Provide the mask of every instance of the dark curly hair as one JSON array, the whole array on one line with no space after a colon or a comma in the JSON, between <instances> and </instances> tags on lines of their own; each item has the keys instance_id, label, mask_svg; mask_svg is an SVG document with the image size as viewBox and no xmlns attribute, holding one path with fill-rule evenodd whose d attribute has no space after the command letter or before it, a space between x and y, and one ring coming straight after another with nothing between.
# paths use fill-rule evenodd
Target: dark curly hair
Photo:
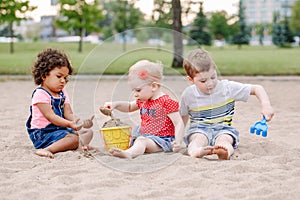
<instances>
[{"instance_id":1,"label":"dark curly hair","mask_svg":"<svg viewBox=\"0 0 300 200\"><path fill-rule=\"evenodd\" d=\"M41 79L44 78L48 75L49 75L50 71L57 67L59 68L63 67L67 67L69 70L69 75L72 75L73 71L73 69L69 60L65 53L61 51L49 48L44 50L37 55L37 58L32 68L32 75L34 79L35 84L38 85L42 84L43 80Z\"/></svg>"}]
</instances>

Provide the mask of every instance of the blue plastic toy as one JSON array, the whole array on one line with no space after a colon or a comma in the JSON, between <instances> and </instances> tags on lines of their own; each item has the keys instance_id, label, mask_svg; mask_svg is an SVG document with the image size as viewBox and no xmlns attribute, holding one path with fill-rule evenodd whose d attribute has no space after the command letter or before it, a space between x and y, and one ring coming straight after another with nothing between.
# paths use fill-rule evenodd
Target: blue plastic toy
<instances>
[{"instance_id":1,"label":"blue plastic toy","mask_svg":"<svg viewBox=\"0 0 300 200\"><path fill-rule=\"evenodd\" d=\"M256 135L260 135L261 132L263 137L267 137L267 135L268 125L267 125L265 117L263 117L261 121L256 122L253 126L250 127L250 133L253 134L256 130Z\"/></svg>"}]
</instances>

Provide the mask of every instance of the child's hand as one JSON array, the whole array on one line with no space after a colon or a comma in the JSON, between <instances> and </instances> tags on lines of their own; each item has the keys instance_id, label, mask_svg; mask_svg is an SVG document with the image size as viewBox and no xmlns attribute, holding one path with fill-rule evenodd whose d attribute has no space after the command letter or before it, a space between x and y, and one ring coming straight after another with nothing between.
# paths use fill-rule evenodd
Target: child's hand
<instances>
[{"instance_id":1,"label":"child's hand","mask_svg":"<svg viewBox=\"0 0 300 200\"><path fill-rule=\"evenodd\" d=\"M83 123L78 123L80 122L80 118L79 118L75 120L70 123L70 128L71 128L76 131L78 131L83 127Z\"/></svg>"},{"instance_id":2,"label":"child's hand","mask_svg":"<svg viewBox=\"0 0 300 200\"><path fill-rule=\"evenodd\" d=\"M179 144L174 140L171 144L173 149L173 152L178 153L181 149L181 145Z\"/></svg>"},{"instance_id":3,"label":"child's hand","mask_svg":"<svg viewBox=\"0 0 300 200\"><path fill-rule=\"evenodd\" d=\"M267 105L269 106L264 105L262 108L262 115L267 119L265 120L269 122L272 118L274 115L274 111L272 107L273 106Z\"/></svg>"},{"instance_id":4,"label":"child's hand","mask_svg":"<svg viewBox=\"0 0 300 200\"><path fill-rule=\"evenodd\" d=\"M113 103L111 102L105 102L104 104L104 108L106 108L110 110L114 109L113 108Z\"/></svg>"},{"instance_id":5,"label":"child's hand","mask_svg":"<svg viewBox=\"0 0 300 200\"><path fill-rule=\"evenodd\" d=\"M90 128L94 125L93 124L94 115L89 119L87 119L82 122L82 127L85 128Z\"/></svg>"}]
</instances>

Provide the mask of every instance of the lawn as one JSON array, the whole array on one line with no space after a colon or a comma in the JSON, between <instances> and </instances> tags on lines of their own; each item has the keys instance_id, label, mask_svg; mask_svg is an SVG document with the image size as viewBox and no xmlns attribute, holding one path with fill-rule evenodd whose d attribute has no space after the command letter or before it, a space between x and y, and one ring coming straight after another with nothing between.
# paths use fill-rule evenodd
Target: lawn
<instances>
[{"instance_id":1,"label":"lawn","mask_svg":"<svg viewBox=\"0 0 300 200\"><path fill-rule=\"evenodd\" d=\"M121 44L106 42L99 45L87 43L83 43L83 53L77 53L78 43L20 43L14 43L15 51L14 55L9 53L9 44L4 43L0 43L0 74L30 74L31 68L37 55L42 49L49 48L57 48L65 51L71 60L77 74L125 74L130 66L137 61L141 59L148 59L152 61L158 61L167 66L171 66L173 55L171 43L161 47L154 46L145 43L131 44L126 45L126 51L123 51ZM219 72L223 75L300 75L300 47L281 49L276 47L244 46L240 49L235 46L226 46L222 48L214 47L203 47L211 53L218 67ZM169 74L184 73L183 69L174 69L169 67L165 67L165 73ZM184 46L184 56L189 51L196 48L195 46Z\"/></svg>"}]
</instances>

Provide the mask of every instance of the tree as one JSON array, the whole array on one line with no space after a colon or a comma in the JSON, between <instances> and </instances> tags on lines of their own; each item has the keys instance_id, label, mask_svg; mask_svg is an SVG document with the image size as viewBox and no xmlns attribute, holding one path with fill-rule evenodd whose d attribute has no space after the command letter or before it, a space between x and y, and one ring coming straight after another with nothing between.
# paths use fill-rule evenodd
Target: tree
<instances>
[{"instance_id":1,"label":"tree","mask_svg":"<svg viewBox=\"0 0 300 200\"><path fill-rule=\"evenodd\" d=\"M183 56L183 49L182 34L182 30L181 11L181 5L180 0L172 0L173 18L173 57L172 66L177 68L182 67L183 61L182 54Z\"/></svg>"},{"instance_id":2,"label":"tree","mask_svg":"<svg viewBox=\"0 0 300 200\"><path fill-rule=\"evenodd\" d=\"M134 2L130 2L122 0L116 0L118 1L114 2L113 8L114 16L115 17L113 23L114 29L119 33L121 33L123 41L123 51L126 51L126 40L127 30L136 28L136 27L139 23L143 15L142 14L140 10L134 7Z\"/></svg>"},{"instance_id":3,"label":"tree","mask_svg":"<svg viewBox=\"0 0 300 200\"><path fill-rule=\"evenodd\" d=\"M173 58L172 67L182 67L183 57L182 59L183 51L183 46L182 23L181 19L183 14L188 15L191 10L191 5L194 4L193 0L187 0L183 1L177 0L154 0L154 8L152 16L152 21L154 22L154 26L157 27L171 29L172 27L173 33ZM159 38L163 36L163 32L157 29L156 36Z\"/></svg>"},{"instance_id":4,"label":"tree","mask_svg":"<svg viewBox=\"0 0 300 200\"><path fill-rule=\"evenodd\" d=\"M170 29L172 28L172 16L173 14L171 1L168 1L154 0L154 8L152 12L152 21L154 22L154 26L157 27L161 28Z\"/></svg>"},{"instance_id":5,"label":"tree","mask_svg":"<svg viewBox=\"0 0 300 200\"><path fill-rule=\"evenodd\" d=\"M238 16L239 20L238 21L239 29L240 29L238 34L235 35L233 39L233 43L238 45L238 46L240 49L243 44L249 44L249 32L248 34L247 29L245 15L245 11L244 13L245 8L242 0L240 0L239 3L239 9Z\"/></svg>"},{"instance_id":6,"label":"tree","mask_svg":"<svg viewBox=\"0 0 300 200\"><path fill-rule=\"evenodd\" d=\"M202 45L211 45L212 43L211 44L212 37L208 29L208 21L206 17L203 12L203 2L200 2L200 8L195 20L191 26L190 35L191 38L196 41L199 46Z\"/></svg>"},{"instance_id":7,"label":"tree","mask_svg":"<svg viewBox=\"0 0 300 200\"><path fill-rule=\"evenodd\" d=\"M229 18L226 11L213 12L209 20L209 27L210 31L214 37L214 39L221 40L226 39L224 40L228 40L230 35L230 26L228 23Z\"/></svg>"},{"instance_id":8,"label":"tree","mask_svg":"<svg viewBox=\"0 0 300 200\"><path fill-rule=\"evenodd\" d=\"M283 22L285 31L285 35L284 35L286 43L286 46L290 46L290 43L294 42L294 36L291 30L290 31L289 22L289 17L285 16Z\"/></svg>"},{"instance_id":9,"label":"tree","mask_svg":"<svg viewBox=\"0 0 300 200\"><path fill-rule=\"evenodd\" d=\"M272 37L272 41L274 45L279 46L283 45L284 42L281 35L282 35L282 30L283 30L281 25L279 23L279 12L274 12L273 15L273 26Z\"/></svg>"},{"instance_id":10,"label":"tree","mask_svg":"<svg viewBox=\"0 0 300 200\"><path fill-rule=\"evenodd\" d=\"M248 46L250 39L250 35L248 30L247 30L245 14L245 8L243 4L243 0L240 0L239 2L239 6L238 19L239 17L238 23L240 30L240 32L234 36L233 41L233 43L238 45L238 46L240 49L243 44L247 44Z\"/></svg>"},{"instance_id":11,"label":"tree","mask_svg":"<svg viewBox=\"0 0 300 200\"><path fill-rule=\"evenodd\" d=\"M161 0L154 0L153 3L153 8L152 12L151 21L148 25L151 27L156 27L160 29L149 29L148 33L150 37L161 41L165 33L165 29L172 29L173 17L172 1L170 0L163 1ZM161 45L160 42L157 42L157 50L160 50Z\"/></svg>"},{"instance_id":12,"label":"tree","mask_svg":"<svg viewBox=\"0 0 300 200\"><path fill-rule=\"evenodd\" d=\"M262 24L258 26L259 37L259 41L260 45L263 45L264 34L265 28L263 24Z\"/></svg>"},{"instance_id":13,"label":"tree","mask_svg":"<svg viewBox=\"0 0 300 200\"><path fill-rule=\"evenodd\" d=\"M291 29L295 34L296 35L300 38L300 0L296 0L294 3L294 5L292 7L292 12L290 20L290 24L289 24ZM300 39L299 41L299 46L300 44Z\"/></svg>"},{"instance_id":14,"label":"tree","mask_svg":"<svg viewBox=\"0 0 300 200\"><path fill-rule=\"evenodd\" d=\"M0 3L0 23L7 23L8 25L8 30L9 34L8 34L11 39L10 44L10 53L13 54L14 52L13 40L14 34L13 26L14 22L15 22L19 23L22 19L23 20L28 18L24 14L28 11L32 11L37 8L35 7L29 6L29 1L25 1L7 0L1 0Z\"/></svg>"},{"instance_id":15,"label":"tree","mask_svg":"<svg viewBox=\"0 0 300 200\"><path fill-rule=\"evenodd\" d=\"M251 34L252 38L255 34L255 36L258 36L258 41L261 46L265 45L264 44L264 42L265 32L268 31L268 26L267 28L268 24L266 23L256 23L258 24L253 24L249 26L249 29L251 30Z\"/></svg>"},{"instance_id":16,"label":"tree","mask_svg":"<svg viewBox=\"0 0 300 200\"><path fill-rule=\"evenodd\" d=\"M280 17L279 12L275 12L273 15L273 26L272 41L274 45L281 47L286 47L290 46L290 42L294 42L292 33L291 32L288 25L289 24L288 20L289 19L285 16L283 20L280 20Z\"/></svg>"},{"instance_id":17,"label":"tree","mask_svg":"<svg viewBox=\"0 0 300 200\"><path fill-rule=\"evenodd\" d=\"M99 25L102 29L102 34L103 40L105 40L109 38L113 35L113 19L114 15L113 10L113 3L105 0L99 0L100 4L102 5L103 13L105 13L104 15L104 19L99 22Z\"/></svg>"},{"instance_id":18,"label":"tree","mask_svg":"<svg viewBox=\"0 0 300 200\"><path fill-rule=\"evenodd\" d=\"M84 0L59 0L60 6L60 18L56 20L56 25L61 28L69 32L70 33L74 33L80 37L79 43L78 52L82 52L82 46L83 38L84 34L94 32L99 32L100 28L98 25L99 21L103 18L101 9L99 8L97 0L88 3Z\"/></svg>"}]
</instances>

